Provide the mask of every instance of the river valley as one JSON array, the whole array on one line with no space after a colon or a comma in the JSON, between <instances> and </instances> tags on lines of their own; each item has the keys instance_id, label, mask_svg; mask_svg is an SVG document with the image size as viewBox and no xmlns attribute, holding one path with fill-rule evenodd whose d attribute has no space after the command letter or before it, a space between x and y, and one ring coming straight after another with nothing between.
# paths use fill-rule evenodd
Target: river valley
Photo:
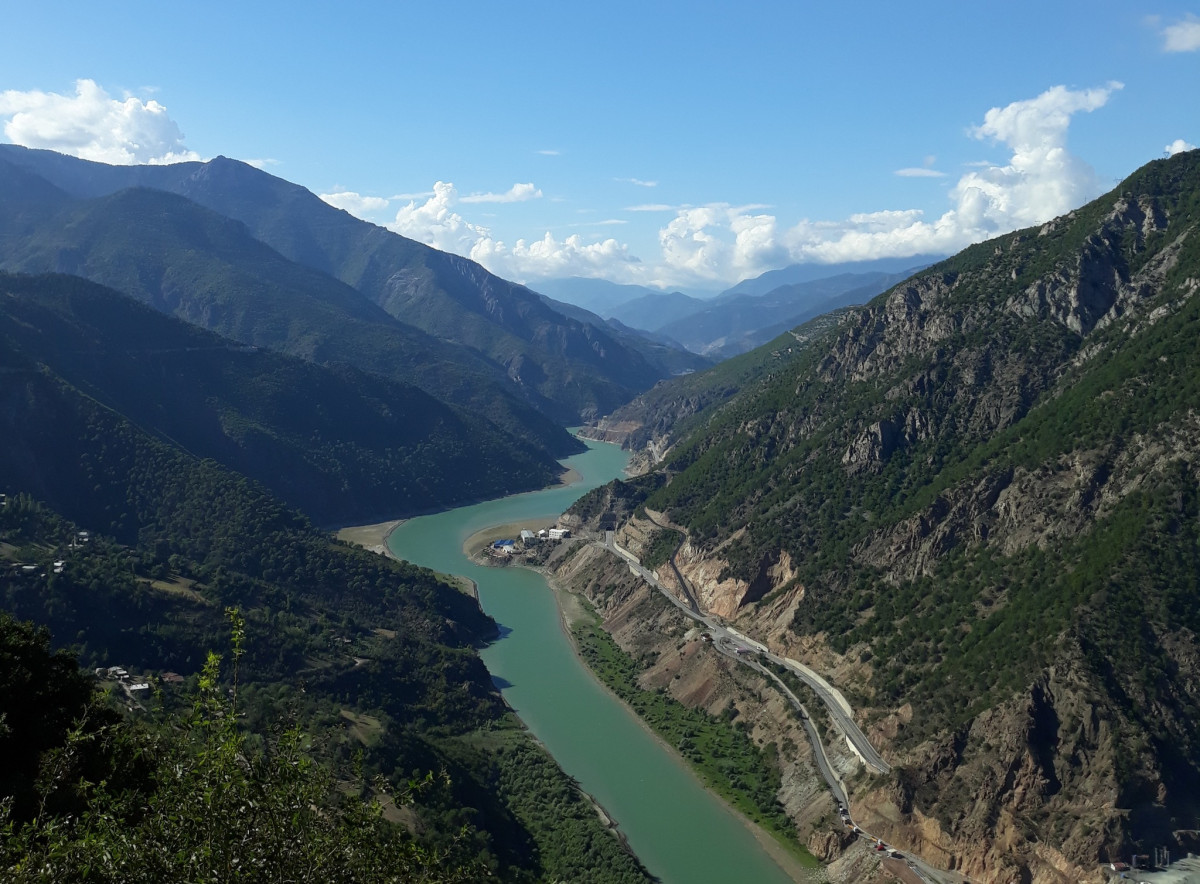
<instances>
[{"instance_id":1,"label":"river valley","mask_svg":"<svg viewBox=\"0 0 1200 884\"><path fill-rule=\"evenodd\" d=\"M474 564L461 552L465 538L489 526L543 518L549 523L583 493L621 475L628 457L615 446L589 442L589 451L564 462L579 474L579 482L408 520L388 536L388 547L395 556L441 571L469 577L478 584L481 603L500 625L501 637L481 653L508 703L566 771L614 817L631 846L652 873L668 884L745 881L785 884L793 879L766 852L745 823L697 781L672 752L645 730L629 710L600 685L577 657L562 629L554 596L541 575L521 568L487 568Z\"/></svg>"}]
</instances>

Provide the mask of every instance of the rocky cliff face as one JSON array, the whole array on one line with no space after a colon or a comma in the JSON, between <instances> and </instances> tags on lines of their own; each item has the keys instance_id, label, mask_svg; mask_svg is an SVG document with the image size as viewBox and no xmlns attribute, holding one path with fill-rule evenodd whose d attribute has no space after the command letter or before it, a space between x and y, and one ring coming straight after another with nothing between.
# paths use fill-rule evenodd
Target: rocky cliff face
<instances>
[{"instance_id":1,"label":"rocky cliff face","mask_svg":"<svg viewBox=\"0 0 1200 884\"><path fill-rule=\"evenodd\" d=\"M1181 850L1200 813L1200 659L1194 638L1200 628L1200 362L1194 342L1200 331L1200 153L1150 165L1104 199L1044 226L974 247L846 316L834 334L702 413L706 425L677 440L661 471L669 483L646 496L645 504L689 533L677 561L704 606L773 647L822 671L852 699L858 717L894 767L890 777L852 780L855 810L895 842L980 881L1058 882L1097 879L1098 863L1163 844Z\"/></svg>"},{"instance_id":2,"label":"rocky cliff face","mask_svg":"<svg viewBox=\"0 0 1200 884\"><path fill-rule=\"evenodd\" d=\"M837 818L834 800L814 767L805 731L780 695L752 672L717 654L688 619L636 576L615 555L580 540L578 549L553 566L552 577L587 598L603 619L603 625L627 654L643 663L642 685L646 690L662 689L682 703L719 716L732 706L757 745L773 743L778 747L783 783L779 797L801 837L815 856L831 864L824 870L825 880L850 884L880 884L890 878L881 871L879 858L862 842L848 836ZM832 759L849 773L855 764L848 754L834 746ZM636 542L636 528L626 538Z\"/></svg>"}]
</instances>

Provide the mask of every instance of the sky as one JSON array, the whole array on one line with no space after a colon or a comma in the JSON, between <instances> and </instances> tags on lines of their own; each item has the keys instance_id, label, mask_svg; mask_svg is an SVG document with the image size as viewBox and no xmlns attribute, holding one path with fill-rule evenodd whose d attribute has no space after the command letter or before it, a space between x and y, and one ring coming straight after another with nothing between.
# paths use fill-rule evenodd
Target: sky
<instances>
[{"instance_id":1,"label":"sky","mask_svg":"<svg viewBox=\"0 0 1200 884\"><path fill-rule=\"evenodd\" d=\"M362 2L153 3L125 0L85 3L0 1L7 39L0 57L0 140L112 163L172 162L230 156L307 187L333 205L422 242L475 259L500 276L521 282L578 276L694 292L712 292L785 265L955 252L974 241L1047 221L1101 195L1145 162L1200 145L1200 2L891 3L645 1L590 3L460 0Z\"/></svg>"}]
</instances>

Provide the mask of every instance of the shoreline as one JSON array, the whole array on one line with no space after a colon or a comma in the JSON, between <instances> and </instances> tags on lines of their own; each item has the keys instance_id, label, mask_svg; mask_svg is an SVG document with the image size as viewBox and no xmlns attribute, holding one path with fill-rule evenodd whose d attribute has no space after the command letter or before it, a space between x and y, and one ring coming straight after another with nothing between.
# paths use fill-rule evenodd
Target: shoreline
<instances>
[{"instance_id":1,"label":"shoreline","mask_svg":"<svg viewBox=\"0 0 1200 884\"><path fill-rule=\"evenodd\" d=\"M544 579L554 596L559 613L559 623L578 661L594 682L615 699L631 718L675 760L704 790L721 804L729 815L747 829L767 854L785 874L798 884L809 884L818 870L826 867L823 863L810 867L804 865L770 833L746 816L709 786L696 772L676 748L654 731L652 727L621 699L587 664L583 658L571 629L572 624L584 619L597 616L588 599L566 587L544 567L519 564L517 566L538 573Z\"/></svg>"},{"instance_id":2,"label":"shoreline","mask_svg":"<svg viewBox=\"0 0 1200 884\"><path fill-rule=\"evenodd\" d=\"M786 875L799 884L810 884L817 869L824 868L823 863L813 867L805 866L770 833L754 822L712 789L692 768L673 746L658 734L605 684L584 660L571 630L572 624L596 615L586 598L568 589L544 567L514 562L519 567L537 573L544 579L555 600L560 628L566 637L579 664L593 681L617 701L626 714L667 752L684 771L719 803L732 818L746 828L764 851ZM407 519L397 519L370 525L345 527L336 532L338 538L395 559L387 545L387 537ZM507 536L518 537L522 528L533 530L548 524L545 518L498 524L478 531L466 539L462 546L463 555L470 560L474 549ZM614 831L624 840L619 824L592 796L587 796L601 813L616 824ZM447 575L458 581L470 583L474 590L473 594L478 602L478 587L473 580L457 575Z\"/></svg>"},{"instance_id":3,"label":"shoreline","mask_svg":"<svg viewBox=\"0 0 1200 884\"><path fill-rule=\"evenodd\" d=\"M398 527L413 518L447 512L455 509L496 500L500 500L513 495L505 495L497 498L483 498L461 502L451 506L435 507L411 513L405 516L369 524L336 525L322 529L334 535L337 539L363 547L395 559L386 545L387 537ZM565 467L553 482L542 488L516 493L521 494L534 493L560 487L566 487L582 481L582 475L572 467Z\"/></svg>"},{"instance_id":4,"label":"shoreline","mask_svg":"<svg viewBox=\"0 0 1200 884\"><path fill-rule=\"evenodd\" d=\"M488 546L496 540L507 538L518 539L522 530L530 530L534 531L554 524L554 520L544 517L494 525L476 532L465 539L462 546L462 554L471 560L476 552L480 547Z\"/></svg>"},{"instance_id":5,"label":"shoreline","mask_svg":"<svg viewBox=\"0 0 1200 884\"><path fill-rule=\"evenodd\" d=\"M394 530L408 520L402 518L367 525L347 526L338 529L333 533L337 539L350 544L359 546L381 555L395 559L387 545L387 539Z\"/></svg>"}]
</instances>

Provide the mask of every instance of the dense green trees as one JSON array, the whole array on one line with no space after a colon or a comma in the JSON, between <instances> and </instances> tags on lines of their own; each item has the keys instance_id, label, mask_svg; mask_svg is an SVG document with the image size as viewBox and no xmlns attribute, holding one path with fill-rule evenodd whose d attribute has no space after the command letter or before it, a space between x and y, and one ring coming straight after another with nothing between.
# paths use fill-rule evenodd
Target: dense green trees
<instances>
[{"instance_id":1,"label":"dense green trees","mask_svg":"<svg viewBox=\"0 0 1200 884\"><path fill-rule=\"evenodd\" d=\"M0 744L6 751L5 773L0 780L0 869L11 882L78 880L95 882L250 881L440 882L478 879L481 869L423 845L401 828L383 820L377 792L340 797L330 772L311 759L303 732L291 728L263 746L250 743L238 726L237 681L228 694L219 676L220 658L213 653L203 668L193 709L153 726L127 723L103 709L69 656L49 652L45 635L0 614L0 671L12 673L0 692L4 726ZM242 653L241 628L235 619L234 661Z\"/></svg>"}]
</instances>

